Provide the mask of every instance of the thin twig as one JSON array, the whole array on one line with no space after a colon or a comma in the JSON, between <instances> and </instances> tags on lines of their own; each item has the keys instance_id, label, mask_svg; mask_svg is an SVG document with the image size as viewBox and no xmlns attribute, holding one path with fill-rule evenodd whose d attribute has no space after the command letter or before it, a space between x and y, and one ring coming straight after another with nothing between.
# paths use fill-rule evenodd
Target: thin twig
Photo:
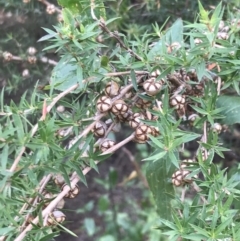
<instances>
[{"instance_id":1,"label":"thin twig","mask_svg":"<svg viewBox=\"0 0 240 241\"><path fill-rule=\"evenodd\" d=\"M126 147L122 147L123 152L127 155L129 159L132 163L136 171L138 176L142 181L145 187L148 188L149 188L148 183L144 175L143 174L139 165L135 160L134 156L132 154Z\"/></svg>"},{"instance_id":2,"label":"thin twig","mask_svg":"<svg viewBox=\"0 0 240 241\"><path fill-rule=\"evenodd\" d=\"M196 192L199 193L201 192L201 190L195 182L194 181L191 185ZM206 204L208 203L206 199L201 195L200 196L200 197L205 205Z\"/></svg>"},{"instance_id":3,"label":"thin twig","mask_svg":"<svg viewBox=\"0 0 240 241\"><path fill-rule=\"evenodd\" d=\"M126 75L131 74L131 71L123 71L125 72L120 72L106 73L105 75L110 77L113 76L113 77L116 76ZM140 75L145 75L150 73L147 71L135 71L134 70L135 74Z\"/></svg>"},{"instance_id":4,"label":"thin twig","mask_svg":"<svg viewBox=\"0 0 240 241\"><path fill-rule=\"evenodd\" d=\"M113 147L110 148L106 151L101 154L102 155L110 154L114 152L118 149L123 146L127 143L134 139L134 133L132 134L127 138L113 146Z\"/></svg>"},{"instance_id":5,"label":"thin twig","mask_svg":"<svg viewBox=\"0 0 240 241\"><path fill-rule=\"evenodd\" d=\"M104 19L101 18L100 20L97 18L94 12L95 7L94 0L91 0L91 15L94 20L98 22L99 25L103 31L109 34L109 36L115 39L117 39L116 40L122 48L126 50L139 61L143 61L143 59L137 54L132 50L126 46L122 40L120 38L117 31L111 32L106 25Z\"/></svg>"}]
</instances>

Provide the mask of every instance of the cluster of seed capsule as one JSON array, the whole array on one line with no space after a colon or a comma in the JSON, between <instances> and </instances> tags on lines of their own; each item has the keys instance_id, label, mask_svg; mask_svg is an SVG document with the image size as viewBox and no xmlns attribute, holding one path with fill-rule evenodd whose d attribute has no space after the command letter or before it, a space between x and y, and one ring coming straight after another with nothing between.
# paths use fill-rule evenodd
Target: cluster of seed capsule
<instances>
[{"instance_id":1,"label":"cluster of seed capsule","mask_svg":"<svg viewBox=\"0 0 240 241\"><path fill-rule=\"evenodd\" d=\"M65 203L63 199L57 204L57 205L53 211L49 214L45 225L48 226L54 226L65 221L65 215L62 211L58 210L63 208ZM44 190L42 193L42 198L39 200L44 202L43 207L46 208L52 200L53 199L57 196L48 191ZM69 186L65 183L65 182L64 178L60 175L56 175L54 178L54 181L56 185L60 187L62 191ZM65 198L73 199L74 198L79 194L80 190L79 186L76 183L75 187L71 188L65 196ZM31 216L30 219L32 219Z\"/></svg>"},{"instance_id":2,"label":"cluster of seed capsule","mask_svg":"<svg viewBox=\"0 0 240 241\"><path fill-rule=\"evenodd\" d=\"M144 99L137 96L133 97L133 93L130 91L126 93L122 94L123 88L122 89L118 82L110 80L112 81L108 82L105 88L105 95L103 95L97 100L96 105L97 110L101 113L108 113L113 117L105 121L98 121L93 128L93 132L96 137L101 138L105 138L106 133L109 126L114 122L113 131L119 131L120 129L121 123L128 123L129 126L134 129L134 141L141 143L145 143L148 139L149 134L156 136L160 134L158 128L145 124L144 125L144 120L156 120L158 116L154 116L148 109L154 108L153 107L152 101L148 99ZM154 73L150 78L144 81L141 85L142 89L146 95L150 97L154 96L160 92L162 88L162 81L156 81L156 77ZM104 139L101 143L100 149L103 152L115 145L114 141L108 139ZM121 96L121 99L116 97Z\"/></svg>"}]
</instances>

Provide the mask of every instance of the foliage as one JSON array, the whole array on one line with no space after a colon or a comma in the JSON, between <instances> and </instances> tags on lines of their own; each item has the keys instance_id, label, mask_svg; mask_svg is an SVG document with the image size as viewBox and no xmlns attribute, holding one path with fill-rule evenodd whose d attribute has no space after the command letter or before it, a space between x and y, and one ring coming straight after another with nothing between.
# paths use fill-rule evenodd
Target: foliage
<instances>
[{"instance_id":1,"label":"foliage","mask_svg":"<svg viewBox=\"0 0 240 241\"><path fill-rule=\"evenodd\" d=\"M147 165L146 176L157 206L158 219L155 228L160 230L170 240L237 240L239 235L239 211L236 203L239 197L238 180L239 166L234 174L228 175L226 170L213 162L214 157L218 155L224 159L224 152L228 150L222 142L220 133L239 121L235 111L239 110L239 28L238 11L227 9L227 19L223 21L226 10L221 3L208 12L199 1L199 15L196 21L184 23L180 18L165 29L156 23L153 26L153 32L146 31L139 35L118 32L122 25L118 23L119 29L115 29L118 18L107 18L110 10L105 8L103 1L58 1L63 8L62 13L63 21L51 28L44 28L46 35L41 37L38 42L48 42L43 51L56 51L61 57L51 73L51 81L47 82L40 90L36 86L29 99L26 92L17 104L12 101L8 104L3 103L6 90L2 90L0 112L1 183L0 187L1 195L0 234L3 240L50 240L59 235L61 229L75 236L72 231L64 227L65 216L61 209L60 201L64 198L75 198L79 191L77 184L80 180L87 186L85 175L92 169L98 170L98 163L105 159L131 141L149 145L152 154L144 159ZM121 228L127 236L124 240L140 240L145 237L141 229L149 230L149 225L144 226L143 222L152 223L152 219L147 216L149 206L142 212L136 212L140 221L134 223L127 213L119 213L117 209L107 212L106 207L108 201L106 197L104 207L99 206L99 214L109 223L108 217L114 215L115 224L110 225L100 240L113 240ZM113 170L109 175L109 180L98 180L108 191L117 186ZM87 218L83 221L90 236L96 232L94 220ZM192 140L198 144L196 152L189 154L191 158L186 158L187 146ZM124 128L121 142L116 143L117 133ZM15 58L4 51L3 57L6 62ZM135 163L138 176L145 180L141 172ZM144 6L154 7L156 3L147 2ZM127 200L134 209L138 205ZM192 194L189 198L185 192Z\"/></svg>"}]
</instances>

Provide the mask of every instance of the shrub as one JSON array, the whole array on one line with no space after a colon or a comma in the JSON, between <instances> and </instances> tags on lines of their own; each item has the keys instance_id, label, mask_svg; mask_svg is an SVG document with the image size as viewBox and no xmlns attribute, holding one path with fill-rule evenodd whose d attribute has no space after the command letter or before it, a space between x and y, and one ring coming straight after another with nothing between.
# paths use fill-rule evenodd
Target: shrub
<instances>
[{"instance_id":1,"label":"shrub","mask_svg":"<svg viewBox=\"0 0 240 241\"><path fill-rule=\"evenodd\" d=\"M55 49L61 57L52 72L50 81L40 91L35 88L29 101L24 94L18 105L13 102L4 106L4 90L1 95L1 124L0 128L1 168L1 240L49 240L58 235L60 230L66 230L62 223L65 219L65 214L61 211L63 198L74 198L81 192L77 184L80 180L86 184L85 175L92 169L98 170L97 164L131 141L142 144L147 143L151 148L152 154L143 160L149 162L146 171L146 176L157 206L157 212L160 217L156 228L161 230L171 240L237 240L239 232L238 211L235 204L239 197L238 182L238 169L230 175L213 162L214 156L218 155L223 158L228 145L221 143L221 132L227 131L233 124L239 123L239 80L238 76L239 66L238 36L239 24L237 13L229 13L227 20L223 21L224 10L221 3L210 12L206 11L199 1L199 16L196 22L184 24L179 18L167 30L154 23L154 32L131 38L110 28L116 18L107 19L103 1L71 1L59 0L59 4L63 7L62 14L63 22L51 29L45 28L47 34L38 41L48 41L49 45L44 50ZM193 140L198 142L197 152L187 158L184 149ZM126 136L130 130L127 126L131 126L131 133L118 143L111 137L113 132L123 131ZM11 54L4 52L2 57L7 61L11 60ZM193 193L190 199L185 197L187 189Z\"/></svg>"}]
</instances>

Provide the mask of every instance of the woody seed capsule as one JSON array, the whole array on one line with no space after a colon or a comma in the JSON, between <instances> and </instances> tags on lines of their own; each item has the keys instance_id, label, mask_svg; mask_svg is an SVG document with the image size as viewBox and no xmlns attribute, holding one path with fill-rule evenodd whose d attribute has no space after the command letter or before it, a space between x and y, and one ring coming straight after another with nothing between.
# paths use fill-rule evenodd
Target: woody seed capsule
<instances>
[{"instance_id":1,"label":"woody seed capsule","mask_svg":"<svg viewBox=\"0 0 240 241\"><path fill-rule=\"evenodd\" d=\"M150 107L152 104L152 102L148 100L140 98L138 98L135 104L136 106L137 107L143 109Z\"/></svg>"},{"instance_id":2,"label":"woody seed capsule","mask_svg":"<svg viewBox=\"0 0 240 241\"><path fill-rule=\"evenodd\" d=\"M58 174L54 177L54 181L56 185L61 186L65 183L65 181L62 175Z\"/></svg>"},{"instance_id":3,"label":"woody seed capsule","mask_svg":"<svg viewBox=\"0 0 240 241\"><path fill-rule=\"evenodd\" d=\"M129 121L129 126L135 129L136 128L140 125L141 121L140 119L144 119L144 118L143 114L139 113L134 113L131 117L131 119Z\"/></svg>"},{"instance_id":4,"label":"woody seed capsule","mask_svg":"<svg viewBox=\"0 0 240 241\"><path fill-rule=\"evenodd\" d=\"M80 190L79 186L76 184L75 187L74 187L71 189L69 191L65 196L67 198L73 199L74 198L79 194ZM62 186L62 190L63 190L69 185L65 184Z\"/></svg>"},{"instance_id":5,"label":"woody seed capsule","mask_svg":"<svg viewBox=\"0 0 240 241\"><path fill-rule=\"evenodd\" d=\"M132 115L132 111L130 110L129 109L126 113L118 115L117 118L117 120L121 122L125 122L130 120Z\"/></svg>"},{"instance_id":6,"label":"woody seed capsule","mask_svg":"<svg viewBox=\"0 0 240 241\"><path fill-rule=\"evenodd\" d=\"M126 113L127 113L127 112L129 108L127 104L122 100L118 100L113 103L111 111L113 114L119 116L117 115L122 115Z\"/></svg>"},{"instance_id":7,"label":"woody seed capsule","mask_svg":"<svg viewBox=\"0 0 240 241\"><path fill-rule=\"evenodd\" d=\"M135 133L135 141L139 143L145 143L148 139L148 134L152 134L152 130L151 127L148 126L144 124L142 125L140 125L136 128Z\"/></svg>"},{"instance_id":8,"label":"woody seed capsule","mask_svg":"<svg viewBox=\"0 0 240 241\"><path fill-rule=\"evenodd\" d=\"M100 150L103 152L107 151L109 149L115 145L115 142L113 140L107 139L105 140L104 140L100 146Z\"/></svg>"},{"instance_id":9,"label":"woody seed capsule","mask_svg":"<svg viewBox=\"0 0 240 241\"><path fill-rule=\"evenodd\" d=\"M66 215L65 217L65 214L58 210L55 210L48 216L47 221L47 226L53 226L57 224L58 223L62 223L65 219Z\"/></svg>"},{"instance_id":10,"label":"woody seed capsule","mask_svg":"<svg viewBox=\"0 0 240 241\"><path fill-rule=\"evenodd\" d=\"M153 96L160 92L161 88L162 88L162 84L160 82L156 82L156 80L153 76L153 78L151 78L145 81L143 85L144 90L145 90L148 95Z\"/></svg>"},{"instance_id":11,"label":"woody seed capsule","mask_svg":"<svg viewBox=\"0 0 240 241\"><path fill-rule=\"evenodd\" d=\"M114 97L118 95L120 90L120 87L116 82L112 81L110 82L106 85L105 90L106 95L108 95L110 97Z\"/></svg>"},{"instance_id":12,"label":"woody seed capsule","mask_svg":"<svg viewBox=\"0 0 240 241\"><path fill-rule=\"evenodd\" d=\"M104 122L100 121L96 122L96 123L92 131L93 131L94 135L98 137L102 137L105 136L105 135L107 128L106 124Z\"/></svg>"},{"instance_id":13,"label":"woody seed capsule","mask_svg":"<svg viewBox=\"0 0 240 241\"><path fill-rule=\"evenodd\" d=\"M4 60L9 62L10 61L12 60L13 56L10 52L4 52L3 55Z\"/></svg>"},{"instance_id":14,"label":"woody seed capsule","mask_svg":"<svg viewBox=\"0 0 240 241\"><path fill-rule=\"evenodd\" d=\"M52 217L54 218L56 222L60 223L64 222L65 218L66 217L64 213L58 210L54 210L52 213Z\"/></svg>"},{"instance_id":15,"label":"woody seed capsule","mask_svg":"<svg viewBox=\"0 0 240 241\"><path fill-rule=\"evenodd\" d=\"M28 56L28 62L31 64L35 64L37 60L36 56Z\"/></svg>"},{"instance_id":16,"label":"woody seed capsule","mask_svg":"<svg viewBox=\"0 0 240 241\"><path fill-rule=\"evenodd\" d=\"M35 55L37 52L36 48L32 47L30 47L27 49L27 53L30 55Z\"/></svg>"},{"instance_id":17,"label":"woody seed capsule","mask_svg":"<svg viewBox=\"0 0 240 241\"><path fill-rule=\"evenodd\" d=\"M220 134L222 130L222 128L221 124L217 123L214 123L213 127L212 128L213 132L214 132L218 134Z\"/></svg>"},{"instance_id":18,"label":"woody seed capsule","mask_svg":"<svg viewBox=\"0 0 240 241\"><path fill-rule=\"evenodd\" d=\"M184 109L185 99L182 95L176 95L175 97L170 100L170 105L174 107L178 110Z\"/></svg>"},{"instance_id":19,"label":"woody seed capsule","mask_svg":"<svg viewBox=\"0 0 240 241\"><path fill-rule=\"evenodd\" d=\"M46 9L46 12L51 15L52 14L54 14L56 10L56 8L54 4L49 4Z\"/></svg>"},{"instance_id":20,"label":"woody seed capsule","mask_svg":"<svg viewBox=\"0 0 240 241\"><path fill-rule=\"evenodd\" d=\"M106 112L112 108L112 102L111 98L110 98L106 96L101 96L97 101L97 109L101 112L103 113Z\"/></svg>"}]
</instances>

